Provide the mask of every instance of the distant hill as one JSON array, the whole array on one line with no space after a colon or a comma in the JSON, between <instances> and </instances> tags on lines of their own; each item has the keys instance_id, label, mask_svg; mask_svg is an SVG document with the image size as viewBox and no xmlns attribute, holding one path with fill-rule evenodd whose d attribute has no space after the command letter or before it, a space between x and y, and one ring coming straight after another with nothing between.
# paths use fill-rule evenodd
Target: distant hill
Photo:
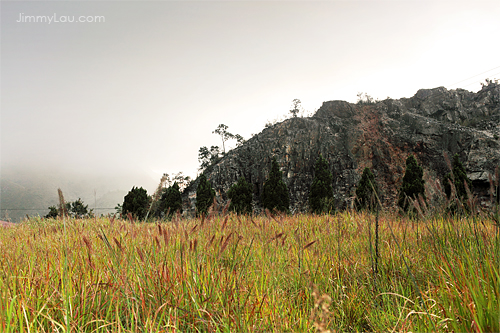
<instances>
[{"instance_id":1,"label":"distant hill","mask_svg":"<svg viewBox=\"0 0 500 333\"><path fill-rule=\"evenodd\" d=\"M241 146L229 152L216 164L207 169L205 173L217 192L220 201L225 202L227 190L241 175L254 186L254 209L261 209L260 199L273 155L277 158L290 194L292 212L307 210L308 193L313 177L314 165L320 153L328 160L333 177L334 197L338 208L347 207L352 204L356 186L365 167L371 167L381 190L382 199L386 206L393 206L404 174L406 157L413 153L424 169L424 175L429 184L441 179L449 170L444 157L445 152L451 158L458 153L477 194L485 199L488 195L489 181L500 161L500 84L491 82L476 93L460 89L448 90L443 87L419 90L413 97L396 100L391 99L375 102L367 101L355 104L342 101L324 102L320 109L310 118L291 118L267 128L247 141ZM193 207L197 184L197 180L184 192L184 201Z\"/></svg>"},{"instance_id":2,"label":"distant hill","mask_svg":"<svg viewBox=\"0 0 500 333\"><path fill-rule=\"evenodd\" d=\"M145 186L140 182L130 182L130 187L124 185L130 177L118 177L82 175L46 170L32 170L27 168L15 169L2 168L0 184L1 188L0 197L0 219L18 222L27 216L45 216L48 212L48 207L58 204L57 188L61 188L66 201L73 201L81 198L89 209L99 208L94 211L98 215L116 212L114 208L117 204L122 204L124 197L133 185L138 186Z\"/></svg>"}]
</instances>

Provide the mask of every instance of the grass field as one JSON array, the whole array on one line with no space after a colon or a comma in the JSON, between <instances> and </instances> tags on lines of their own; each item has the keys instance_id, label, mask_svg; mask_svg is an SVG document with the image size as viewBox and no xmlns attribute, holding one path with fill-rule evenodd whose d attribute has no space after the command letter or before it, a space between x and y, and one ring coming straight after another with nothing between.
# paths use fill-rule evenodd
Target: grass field
<instances>
[{"instance_id":1,"label":"grass field","mask_svg":"<svg viewBox=\"0 0 500 333\"><path fill-rule=\"evenodd\" d=\"M343 212L335 215L314 216L310 215L239 217L235 215L220 215L205 219L175 220L168 222L140 223L110 218L57 220L32 219L14 227L0 229L0 332L254 332L413 331L500 332L500 244L499 231L491 217L448 218L438 217L416 220L390 215L375 216L364 213ZM376 219L379 225L378 235L375 230Z\"/></svg>"}]
</instances>

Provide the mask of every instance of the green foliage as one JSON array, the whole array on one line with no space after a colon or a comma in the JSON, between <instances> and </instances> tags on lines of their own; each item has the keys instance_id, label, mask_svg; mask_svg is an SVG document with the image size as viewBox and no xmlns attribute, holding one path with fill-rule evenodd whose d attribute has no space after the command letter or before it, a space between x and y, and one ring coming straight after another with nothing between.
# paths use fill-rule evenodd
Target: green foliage
<instances>
[{"instance_id":1,"label":"green foliage","mask_svg":"<svg viewBox=\"0 0 500 333\"><path fill-rule=\"evenodd\" d=\"M200 178L196 193L196 202L195 207L196 205L197 214L200 215L203 213L207 213L209 208L212 204L215 196L215 191L214 191L204 173L200 177Z\"/></svg>"},{"instance_id":2,"label":"green foliage","mask_svg":"<svg viewBox=\"0 0 500 333\"><path fill-rule=\"evenodd\" d=\"M417 161L413 155L409 155L406 161L406 170L405 174L403 178L403 182L399 194L398 205L405 211L409 210L410 204L410 199L416 200L420 194L425 201L425 189L423 177L423 171L422 167L418 165Z\"/></svg>"},{"instance_id":3,"label":"green foliage","mask_svg":"<svg viewBox=\"0 0 500 333\"><path fill-rule=\"evenodd\" d=\"M164 203L163 206L164 213L170 217L176 212L182 213L182 199L179 186L176 181L172 186L167 189L163 194L161 200Z\"/></svg>"},{"instance_id":4,"label":"green foliage","mask_svg":"<svg viewBox=\"0 0 500 333\"><path fill-rule=\"evenodd\" d=\"M367 105L374 104L378 101L366 93L358 92L357 97L357 104L360 105Z\"/></svg>"},{"instance_id":5,"label":"green foliage","mask_svg":"<svg viewBox=\"0 0 500 333\"><path fill-rule=\"evenodd\" d=\"M275 209L282 212L289 212L289 195L288 190L286 185L282 179L282 173L279 169L279 167L275 157L272 159L272 164L269 176L267 180L264 185L262 197L263 204L264 208L269 209L271 212Z\"/></svg>"},{"instance_id":6,"label":"green foliage","mask_svg":"<svg viewBox=\"0 0 500 333\"><path fill-rule=\"evenodd\" d=\"M147 191L141 187L139 188L133 187L124 198L124 202L122 206L122 214L131 213L135 217L140 220L144 219L147 213L150 198L147 194Z\"/></svg>"},{"instance_id":7,"label":"green foliage","mask_svg":"<svg viewBox=\"0 0 500 333\"><path fill-rule=\"evenodd\" d=\"M265 216L216 218L205 224L199 219L186 219L177 224L162 223L154 227L146 223L133 224L107 218L62 221L33 218L13 227L0 228L1 260L0 328L2 332L162 332L311 332L333 330L340 332L500 332L500 267L498 253L500 239L494 221L486 215L471 217L452 216L424 218L418 223L403 223L407 218L384 212L380 219L380 264L377 274L370 263L373 253L368 244L374 223L359 223L377 219L367 212L346 211L327 218L302 214L274 219ZM66 260L69 269L62 269Z\"/></svg>"},{"instance_id":8,"label":"green foliage","mask_svg":"<svg viewBox=\"0 0 500 333\"><path fill-rule=\"evenodd\" d=\"M231 139L235 139L235 135L227 131L228 127L227 125L223 124L219 124L219 126L211 133L216 134L217 134L221 136L221 138L223 146L223 151L222 153L224 156L225 152L225 142Z\"/></svg>"},{"instance_id":9,"label":"green foliage","mask_svg":"<svg viewBox=\"0 0 500 333\"><path fill-rule=\"evenodd\" d=\"M57 206L50 206L49 208L48 206L49 212L45 217L46 218L57 218L59 215L59 210L55 207Z\"/></svg>"},{"instance_id":10,"label":"green foliage","mask_svg":"<svg viewBox=\"0 0 500 333\"><path fill-rule=\"evenodd\" d=\"M76 218L84 218L93 216L93 209L88 210L88 205L84 205L84 204L81 198L73 202L69 202L65 204L65 211L69 217ZM49 213L44 218L56 218L61 215L61 210L53 206L49 207Z\"/></svg>"},{"instance_id":11,"label":"green foliage","mask_svg":"<svg viewBox=\"0 0 500 333\"><path fill-rule=\"evenodd\" d=\"M243 176L239 178L237 183L232 185L227 193L228 197L231 201L229 208L230 211L234 211L238 214L252 214L252 194L253 190L252 185L247 182Z\"/></svg>"},{"instance_id":12,"label":"green foliage","mask_svg":"<svg viewBox=\"0 0 500 333\"><path fill-rule=\"evenodd\" d=\"M315 176L312 183L310 190L309 197L309 204L311 211L317 214L334 210L333 199L332 177L327 160L320 155L315 165Z\"/></svg>"},{"instance_id":13,"label":"green foliage","mask_svg":"<svg viewBox=\"0 0 500 333\"><path fill-rule=\"evenodd\" d=\"M370 168L366 167L363 172L361 179L356 190L356 198L355 205L358 210L368 209L373 211L374 209L378 207L378 201L377 197L378 193L378 186L375 180L375 177L372 172Z\"/></svg>"},{"instance_id":14,"label":"green foliage","mask_svg":"<svg viewBox=\"0 0 500 333\"><path fill-rule=\"evenodd\" d=\"M210 150L205 146L201 147L200 147L198 155L198 160L200 163L200 170L206 170L210 167L217 163L220 159L220 150L218 146L211 146Z\"/></svg>"},{"instance_id":15,"label":"green foliage","mask_svg":"<svg viewBox=\"0 0 500 333\"><path fill-rule=\"evenodd\" d=\"M472 181L467 177L465 168L460 160L459 155L455 154L453 158L452 168L452 172L445 175L443 182L444 189L446 194L449 199L451 195L452 189L450 184L450 180L455 188L457 197L461 200L464 201L468 199L468 196L465 183L469 189L469 191L472 187Z\"/></svg>"},{"instance_id":16,"label":"green foliage","mask_svg":"<svg viewBox=\"0 0 500 333\"><path fill-rule=\"evenodd\" d=\"M291 113L294 118L296 118L299 113L301 109L301 101L298 99L294 99L292 102L292 107L289 112Z\"/></svg>"}]
</instances>

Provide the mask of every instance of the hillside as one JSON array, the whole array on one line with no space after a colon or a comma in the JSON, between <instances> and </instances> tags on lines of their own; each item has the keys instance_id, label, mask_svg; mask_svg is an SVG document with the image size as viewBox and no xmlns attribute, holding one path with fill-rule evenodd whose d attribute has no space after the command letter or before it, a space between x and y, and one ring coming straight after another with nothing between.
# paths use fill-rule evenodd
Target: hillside
<instances>
[{"instance_id":1,"label":"hillside","mask_svg":"<svg viewBox=\"0 0 500 333\"><path fill-rule=\"evenodd\" d=\"M351 206L357 183L365 166L372 168L381 189L381 197L386 206L393 206L405 169L405 158L413 153L424 169L424 176L429 184L443 177L449 170L444 155L452 156L458 153L473 183L475 192L484 199L487 195L490 175L494 175L495 169L500 163L500 85L491 82L476 93L460 89L448 90L443 87L419 90L413 97L396 100L389 99L374 103L362 103L354 104L342 101L326 101L311 118L291 118L267 128L247 141L241 146L229 152L216 164L204 171L215 189L221 202L225 202L227 190L241 175L254 185L254 207L259 210L263 184L267 177L272 157L276 156L290 193L292 211L303 211L307 209L308 191L313 178L314 163L320 153L328 160L334 180L333 187L337 207L343 208ZM185 201L192 206L195 199L196 185L195 181L184 193Z\"/></svg>"}]
</instances>

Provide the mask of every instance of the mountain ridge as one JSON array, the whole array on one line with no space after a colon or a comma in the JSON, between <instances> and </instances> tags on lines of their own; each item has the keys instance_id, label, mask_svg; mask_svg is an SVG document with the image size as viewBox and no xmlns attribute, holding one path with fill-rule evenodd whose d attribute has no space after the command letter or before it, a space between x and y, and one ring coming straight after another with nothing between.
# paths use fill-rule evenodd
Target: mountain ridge
<instances>
[{"instance_id":1,"label":"mountain ridge","mask_svg":"<svg viewBox=\"0 0 500 333\"><path fill-rule=\"evenodd\" d=\"M268 127L238 147L225 154L220 161L205 171L218 195L218 199L223 205L227 200L226 193L230 186L242 175L254 186L253 206L256 211L261 210L260 199L264 182L269 171L271 158L276 157L291 195L291 211L306 211L309 188L313 178L314 164L320 153L328 160L333 177L334 196L338 209L352 206L356 186L365 167L371 167L380 186L382 200L390 207L395 205L398 190L404 173L406 156L413 153L424 169L424 174L429 185L442 178L449 170L444 154L450 157L458 153L473 183L475 192L485 201L488 195L489 181L500 161L500 85L491 81L476 93L462 89L448 90L443 87L418 90L413 97L396 100L388 99L372 103L351 103L343 101L326 101L311 118L291 118ZM184 191L185 204L192 207L195 199L196 181Z\"/></svg>"}]
</instances>

